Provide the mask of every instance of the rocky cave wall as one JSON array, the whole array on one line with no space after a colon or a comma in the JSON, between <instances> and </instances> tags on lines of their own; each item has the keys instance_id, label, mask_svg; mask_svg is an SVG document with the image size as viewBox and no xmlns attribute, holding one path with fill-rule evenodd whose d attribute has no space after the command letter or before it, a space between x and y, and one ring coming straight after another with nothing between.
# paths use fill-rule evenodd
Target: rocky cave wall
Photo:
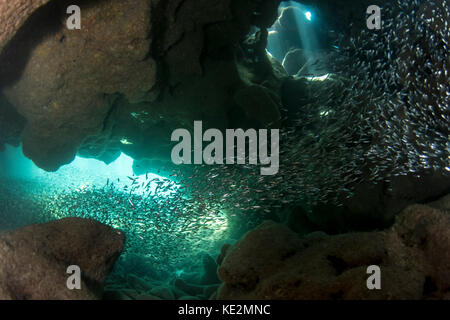
<instances>
[{"instance_id":1,"label":"rocky cave wall","mask_svg":"<svg viewBox=\"0 0 450 320\"><path fill-rule=\"evenodd\" d=\"M2 31L0 34L0 53L6 44L15 34L18 30L33 12L37 9L45 4L51 0L26 0L24 1L2 1L0 4L0 20L2 27Z\"/></svg>"},{"instance_id":2,"label":"rocky cave wall","mask_svg":"<svg viewBox=\"0 0 450 320\"><path fill-rule=\"evenodd\" d=\"M154 163L168 160L171 130L179 127L190 128L194 119L201 119L208 125L215 128L261 126L279 122L281 104L280 81L285 75L277 65L274 72L264 53L266 42L265 30L275 22L280 0L155 1L98 1L77 1L82 9L82 30L69 31L65 26L67 1L27 1L2 2L0 22L5 28L0 39L0 67L3 98L0 144L22 141L24 153L40 167L51 172L71 161L77 152L84 156L97 158L109 163L123 151L136 159ZM327 21L338 9L340 20L330 20L333 25L342 29L360 6L349 9L345 1L301 1L315 6ZM249 32L255 27L263 29L261 39L252 46L253 53L249 54L242 44ZM12 113L11 104L18 114ZM258 57L263 61L255 64Z\"/></svg>"},{"instance_id":3,"label":"rocky cave wall","mask_svg":"<svg viewBox=\"0 0 450 320\"><path fill-rule=\"evenodd\" d=\"M179 1L78 1L82 11L82 29L72 31L65 28L67 1L54 1L36 11L20 29L17 23L13 41L10 36L2 38L3 50L0 59L2 93L20 115L5 122L17 123L14 131L2 126L1 143L17 140L19 131L25 154L41 168L52 171L71 161L76 153L110 162L123 151L136 159L168 160L168 148L171 131L179 127L190 128L194 119L201 119L210 127L225 128L231 125L251 125L264 126L279 119L279 103L276 98L279 85L272 73L269 61L265 59L262 74L247 77L237 66L235 57L238 50L244 50L240 44L253 26L269 27L276 18L276 11L279 1ZM30 15L37 6L34 2L23 14ZM26 123L16 121L21 117L26 118ZM262 53L266 46L262 45L258 54ZM5 22L12 18L2 17ZM263 14L253 15L260 10ZM261 85L264 80L270 84Z\"/></svg>"}]
</instances>

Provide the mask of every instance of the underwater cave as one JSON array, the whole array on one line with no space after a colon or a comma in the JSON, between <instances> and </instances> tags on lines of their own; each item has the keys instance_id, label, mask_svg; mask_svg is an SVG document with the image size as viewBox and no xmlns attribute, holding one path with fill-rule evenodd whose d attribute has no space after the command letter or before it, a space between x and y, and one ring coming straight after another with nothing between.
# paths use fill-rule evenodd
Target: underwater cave
<instances>
[{"instance_id":1,"label":"underwater cave","mask_svg":"<svg viewBox=\"0 0 450 320\"><path fill-rule=\"evenodd\" d=\"M0 117L0 299L209 300L329 300L450 299L450 108L448 0L385 1L382 5L382 29L370 30L367 25L369 1L331 0L302 1L258 0L82 0L0 1ZM81 290L66 290L67 268L74 264L82 269ZM366 289L367 269L378 265L383 275L383 290ZM176 150L184 141L174 139L175 130L192 133L193 141ZM277 165L275 174L262 175L262 167ZM174 161L174 150L180 151L190 162ZM80 18L80 28L70 29L66 21ZM66 10L71 4L80 7L79 18ZM40 290L26 287L39 280ZM205 132L196 131L200 121Z\"/></svg>"}]
</instances>

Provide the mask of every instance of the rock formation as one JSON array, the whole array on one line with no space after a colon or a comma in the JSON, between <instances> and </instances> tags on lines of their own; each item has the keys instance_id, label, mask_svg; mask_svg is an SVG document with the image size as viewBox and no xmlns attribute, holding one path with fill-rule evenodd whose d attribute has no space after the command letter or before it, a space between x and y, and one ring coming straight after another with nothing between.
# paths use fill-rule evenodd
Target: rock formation
<instances>
[{"instance_id":1,"label":"rock formation","mask_svg":"<svg viewBox=\"0 0 450 320\"><path fill-rule=\"evenodd\" d=\"M20 135L25 155L42 168L52 171L72 161L76 153L110 163L123 151L137 160L170 160L170 134L175 128L192 126L193 120L201 118L209 127L224 128L239 123L259 125L277 121L279 116L277 101L272 101L271 87L253 87L268 79L267 75L260 79L249 79L237 68L235 59L236 49L249 32L252 24L268 27L276 18L276 8L279 1L264 1L260 5L253 1L208 1L178 0L98 1L80 1L82 17L82 30L68 30L65 26L67 1L51 2L32 15L5 48L0 57L0 86L4 95L27 123ZM265 13L253 21L253 12L259 8ZM265 118L253 119L256 108ZM271 74L270 62L264 57L263 62ZM264 44L256 55L265 55ZM253 100L242 99L252 93Z\"/></svg>"},{"instance_id":2,"label":"rock formation","mask_svg":"<svg viewBox=\"0 0 450 320\"><path fill-rule=\"evenodd\" d=\"M18 0L16 1L0 1L0 24L2 27L2 31L0 34L0 53L9 40L11 39L23 24L34 11L51 0Z\"/></svg>"},{"instance_id":3,"label":"rock formation","mask_svg":"<svg viewBox=\"0 0 450 320\"><path fill-rule=\"evenodd\" d=\"M61 220L39 225L32 225L13 231L2 234L0 238L0 300L7 299L45 300L74 299L97 299L102 297L103 282L112 269L124 246L124 236L122 232L103 225L95 221L76 218L67 218ZM67 271L68 267L73 265L79 266L81 270L81 290L68 290L67 281L70 275Z\"/></svg>"},{"instance_id":4,"label":"rock formation","mask_svg":"<svg viewBox=\"0 0 450 320\"><path fill-rule=\"evenodd\" d=\"M450 299L450 280L449 276L450 264L450 215L447 196L439 201L426 205L413 205L408 207L397 217L394 225L386 231L359 233L351 233L332 236L319 232L300 237L284 225L267 222L250 232L229 249L218 271L220 277L224 282L218 293L218 299L345 299ZM382 290L368 290L366 283L368 276L366 272L369 265L376 265L381 268Z\"/></svg>"}]
</instances>

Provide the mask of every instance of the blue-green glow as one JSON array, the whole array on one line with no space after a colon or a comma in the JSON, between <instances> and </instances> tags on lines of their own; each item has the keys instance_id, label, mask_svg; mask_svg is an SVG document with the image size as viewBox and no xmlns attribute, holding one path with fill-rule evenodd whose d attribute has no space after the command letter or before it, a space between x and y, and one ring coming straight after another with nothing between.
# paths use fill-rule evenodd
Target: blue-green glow
<instances>
[{"instance_id":1,"label":"blue-green glow","mask_svg":"<svg viewBox=\"0 0 450 320\"><path fill-rule=\"evenodd\" d=\"M142 194L144 191L149 192L155 191L157 187L156 182L152 183L144 190L141 186L144 181L155 179L155 181L164 179L165 177L152 173L145 174L140 176L134 176L132 168L133 163L133 159L127 155L123 154L112 163L108 165L101 161L94 159L83 158L77 156L70 164L63 166L54 173L47 172L39 168L29 159L24 156L20 147L18 148L7 146L6 152L2 156L2 174L12 177L28 180L49 182L55 187L61 186L63 189L79 191L97 187L101 187L108 183L112 183L119 188L130 184L130 177L136 180L136 188L131 190L133 194ZM179 186L174 183L173 190Z\"/></svg>"},{"instance_id":2,"label":"blue-green glow","mask_svg":"<svg viewBox=\"0 0 450 320\"><path fill-rule=\"evenodd\" d=\"M312 13L309 11L308 10L305 14L306 19L310 21L312 20Z\"/></svg>"}]
</instances>

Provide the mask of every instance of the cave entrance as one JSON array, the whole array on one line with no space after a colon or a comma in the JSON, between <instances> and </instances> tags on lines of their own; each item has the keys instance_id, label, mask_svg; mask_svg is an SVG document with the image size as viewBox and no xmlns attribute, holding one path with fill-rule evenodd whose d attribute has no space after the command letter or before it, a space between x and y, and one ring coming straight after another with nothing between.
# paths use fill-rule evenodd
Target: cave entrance
<instances>
[{"instance_id":1,"label":"cave entrance","mask_svg":"<svg viewBox=\"0 0 450 320\"><path fill-rule=\"evenodd\" d=\"M196 258L202 254L215 254L219 251L229 232L229 217L227 212L218 210L213 204L194 197L190 193L175 176L161 172L156 168L140 175L135 173L133 166L134 159L122 153L114 162L107 164L101 161L77 156L70 164L63 166L55 172L47 172L39 168L23 154L22 148L7 146L4 152L0 152L0 210L0 232L19 228L28 224L42 223L69 217L76 217L92 219L123 231L126 236L126 248L118 262L121 267L143 265L140 269L144 273L157 274L159 279L180 270L201 268L201 260ZM144 266L152 266L150 270Z\"/></svg>"},{"instance_id":2,"label":"cave entrance","mask_svg":"<svg viewBox=\"0 0 450 320\"><path fill-rule=\"evenodd\" d=\"M267 48L268 53L282 64L286 71L291 76L323 76L327 72L321 68L318 67L319 63L326 55L332 46L329 44L331 43L329 26L320 15L319 11L315 6L305 5L295 1L282 1L278 9L278 18L274 24L269 30Z\"/></svg>"}]
</instances>

